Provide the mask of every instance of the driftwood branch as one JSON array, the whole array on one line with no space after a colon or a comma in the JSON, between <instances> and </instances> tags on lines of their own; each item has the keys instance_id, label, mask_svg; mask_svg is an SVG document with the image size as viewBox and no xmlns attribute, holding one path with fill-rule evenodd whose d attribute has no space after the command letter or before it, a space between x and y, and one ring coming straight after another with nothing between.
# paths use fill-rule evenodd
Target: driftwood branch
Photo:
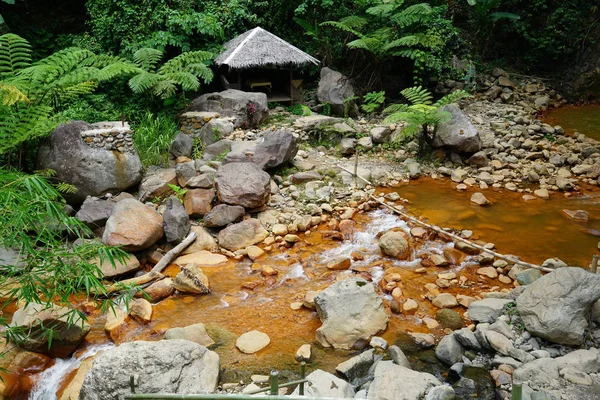
<instances>
[{"instance_id":1,"label":"driftwood branch","mask_svg":"<svg viewBox=\"0 0 600 400\"><path fill-rule=\"evenodd\" d=\"M132 278L117 282L105 288L105 293L108 294L116 292L122 290L124 285L134 285L136 286L145 284L153 281L163 277L163 275L159 273L151 271L151 272L145 274L137 277Z\"/></svg>"},{"instance_id":2,"label":"driftwood branch","mask_svg":"<svg viewBox=\"0 0 600 400\"><path fill-rule=\"evenodd\" d=\"M159 273L170 264L171 261L193 242L194 242L197 236L195 232L190 232L188 236L180 243L175 247L165 254L157 264L152 268L151 272Z\"/></svg>"},{"instance_id":3,"label":"driftwood branch","mask_svg":"<svg viewBox=\"0 0 600 400\"><path fill-rule=\"evenodd\" d=\"M530 268L534 268L546 272L550 272L554 271L553 269L522 261L510 256L504 255L488 249L480 245L474 243L450 232L448 232L438 227L426 223L401 211L397 208L382 201L378 198L372 195L369 195L370 198L383 206L388 208L397 214L407 219L416 224L423 226L436 232L450 237L458 241L466 243L473 247L490 254L496 257L513 263L522 265ZM370 182L357 174L355 176L367 183L367 184L375 186ZM339 168L353 175L355 174L344 167L338 165Z\"/></svg>"},{"instance_id":4,"label":"driftwood branch","mask_svg":"<svg viewBox=\"0 0 600 400\"><path fill-rule=\"evenodd\" d=\"M178 255L195 240L197 236L195 232L190 232L189 234L182 242L165 254L153 268L150 272L136 277L117 282L105 288L105 293L108 294L122 290L124 285L131 285L140 286L164 277L161 273L170 263L174 258Z\"/></svg>"}]
</instances>

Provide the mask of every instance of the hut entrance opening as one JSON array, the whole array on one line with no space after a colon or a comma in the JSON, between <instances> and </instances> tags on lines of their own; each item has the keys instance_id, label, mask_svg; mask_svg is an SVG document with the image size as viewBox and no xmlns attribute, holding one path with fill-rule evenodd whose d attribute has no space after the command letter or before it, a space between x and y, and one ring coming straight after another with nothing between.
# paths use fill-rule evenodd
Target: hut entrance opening
<instances>
[{"instance_id":1,"label":"hut entrance opening","mask_svg":"<svg viewBox=\"0 0 600 400\"><path fill-rule=\"evenodd\" d=\"M251 92L262 92L267 94L268 102L276 102L283 103L301 100L299 96L302 88L302 81L293 79L293 70L290 68L286 69L280 68L253 68L229 71L224 67L220 72L221 76L221 80L225 89L236 89Z\"/></svg>"}]
</instances>

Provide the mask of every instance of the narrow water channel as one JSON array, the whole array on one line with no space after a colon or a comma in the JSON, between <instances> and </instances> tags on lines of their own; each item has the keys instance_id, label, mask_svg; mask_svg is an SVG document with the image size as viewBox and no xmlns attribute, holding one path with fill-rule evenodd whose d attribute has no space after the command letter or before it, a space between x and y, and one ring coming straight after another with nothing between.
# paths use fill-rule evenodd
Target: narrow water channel
<instances>
[{"instance_id":1,"label":"narrow water channel","mask_svg":"<svg viewBox=\"0 0 600 400\"><path fill-rule=\"evenodd\" d=\"M600 103L595 105L579 106L568 106L550 110L546 115L544 121L549 124L562 126L566 132L571 134L575 132L582 133L591 138L600 141Z\"/></svg>"}]
</instances>

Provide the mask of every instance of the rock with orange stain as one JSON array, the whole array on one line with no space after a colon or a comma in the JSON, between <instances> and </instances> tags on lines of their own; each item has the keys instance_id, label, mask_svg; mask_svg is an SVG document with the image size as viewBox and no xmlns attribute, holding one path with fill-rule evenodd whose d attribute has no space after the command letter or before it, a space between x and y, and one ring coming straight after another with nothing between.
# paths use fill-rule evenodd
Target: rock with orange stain
<instances>
[{"instance_id":1,"label":"rock with orange stain","mask_svg":"<svg viewBox=\"0 0 600 400\"><path fill-rule=\"evenodd\" d=\"M411 249L405 232L391 230L382 235L379 240L379 246L384 254L385 254L398 259L406 259L410 257Z\"/></svg>"},{"instance_id":2,"label":"rock with orange stain","mask_svg":"<svg viewBox=\"0 0 600 400\"><path fill-rule=\"evenodd\" d=\"M182 267L181 272L174 278L173 284L176 290L185 293L206 294L210 292L209 284L209 280L198 265L194 264L190 264L186 267Z\"/></svg>"},{"instance_id":3,"label":"rock with orange stain","mask_svg":"<svg viewBox=\"0 0 600 400\"><path fill-rule=\"evenodd\" d=\"M330 270L346 270L350 268L352 263L350 258L346 256L339 256L327 264L327 268Z\"/></svg>"},{"instance_id":4,"label":"rock with orange stain","mask_svg":"<svg viewBox=\"0 0 600 400\"><path fill-rule=\"evenodd\" d=\"M419 307L417 302L415 300L411 299L407 299L404 303L402 307L403 311L408 314L416 312L416 311Z\"/></svg>"},{"instance_id":5,"label":"rock with orange stain","mask_svg":"<svg viewBox=\"0 0 600 400\"><path fill-rule=\"evenodd\" d=\"M173 280L170 278L166 278L153 283L147 287L141 292L136 293L135 297L148 297L150 302L156 303L170 296L174 293L175 289L173 285Z\"/></svg>"},{"instance_id":6,"label":"rock with orange stain","mask_svg":"<svg viewBox=\"0 0 600 400\"><path fill-rule=\"evenodd\" d=\"M498 273L494 267L483 267L478 269L477 270L477 274L485 276L489 278L494 279L498 277Z\"/></svg>"},{"instance_id":7,"label":"rock with orange stain","mask_svg":"<svg viewBox=\"0 0 600 400\"><path fill-rule=\"evenodd\" d=\"M23 371L29 373L35 373L40 372L44 370L48 367L53 364L53 360L49 357L42 354L32 352L28 351L22 351L24 352L19 352L11 363L11 369Z\"/></svg>"},{"instance_id":8,"label":"rock with orange stain","mask_svg":"<svg viewBox=\"0 0 600 400\"><path fill-rule=\"evenodd\" d=\"M90 357L82 361L75 375L64 389L60 391L57 395L58 400L68 400L79 399L79 396L85 377L91 368L94 360L95 355L94 357Z\"/></svg>"},{"instance_id":9,"label":"rock with orange stain","mask_svg":"<svg viewBox=\"0 0 600 400\"><path fill-rule=\"evenodd\" d=\"M197 251L197 252L178 257L174 262L174 263L185 266L191 264L205 266L210 267L219 265L223 263L227 262L227 257L221 254L212 253L207 250Z\"/></svg>"},{"instance_id":10,"label":"rock with orange stain","mask_svg":"<svg viewBox=\"0 0 600 400\"><path fill-rule=\"evenodd\" d=\"M240 286L245 289L253 290L262 285L262 282L260 281L252 281L250 282L245 282Z\"/></svg>"},{"instance_id":11,"label":"rock with orange stain","mask_svg":"<svg viewBox=\"0 0 600 400\"><path fill-rule=\"evenodd\" d=\"M253 261L265 255L265 251L258 247L259 246L255 246L251 245L253 246L248 246L246 249L247 256Z\"/></svg>"},{"instance_id":12,"label":"rock with orange stain","mask_svg":"<svg viewBox=\"0 0 600 400\"><path fill-rule=\"evenodd\" d=\"M105 332L114 343L119 343L122 336L125 333L127 325L126 322L127 314L119 308L115 306L115 308L111 310L109 309L107 313L105 326L104 327Z\"/></svg>"},{"instance_id":13,"label":"rock with orange stain","mask_svg":"<svg viewBox=\"0 0 600 400\"><path fill-rule=\"evenodd\" d=\"M275 269L267 265L265 265L261 267L261 275L266 276L274 276L278 274L278 271Z\"/></svg>"},{"instance_id":14,"label":"rock with orange stain","mask_svg":"<svg viewBox=\"0 0 600 400\"><path fill-rule=\"evenodd\" d=\"M203 216L212 210L212 202L215 196L215 192L214 189L190 189L184 195L183 204L186 212L189 216L194 218Z\"/></svg>"},{"instance_id":15,"label":"rock with orange stain","mask_svg":"<svg viewBox=\"0 0 600 400\"><path fill-rule=\"evenodd\" d=\"M454 307L458 305L458 303L454 295L453 295L449 293L441 293L432 300L433 305L439 308L450 308Z\"/></svg>"},{"instance_id":16,"label":"rock with orange stain","mask_svg":"<svg viewBox=\"0 0 600 400\"><path fill-rule=\"evenodd\" d=\"M218 236L219 245L224 248L231 251L235 251L260 242L270 235L265 229L264 229L259 220L251 218L239 223L231 225L221 231Z\"/></svg>"},{"instance_id":17,"label":"rock with orange stain","mask_svg":"<svg viewBox=\"0 0 600 400\"><path fill-rule=\"evenodd\" d=\"M131 302L129 311L129 315L134 319L139 322L143 324L147 324L151 321L153 312L152 306L146 299L140 298L141 299L136 299Z\"/></svg>"},{"instance_id":18,"label":"rock with orange stain","mask_svg":"<svg viewBox=\"0 0 600 400\"><path fill-rule=\"evenodd\" d=\"M460 265L465 257L464 253L461 252L456 249L447 247L442 250L444 251L443 252L444 256L450 264L455 265Z\"/></svg>"},{"instance_id":19,"label":"rock with orange stain","mask_svg":"<svg viewBox=\"0 0 600 400\"><path fill-rule=\"evenodd\" d=\"M339 224L339 229L345 239L350 239L353 234L355 230L355 222L352 220L348 219L346 220L342 220Z\"/></svg>"},{"instance_id":20,"label":"rock with orange stain","mask_svg":"<svg viewBox=\"0 0 600 400\"><path fill-rule=\"evenodd\" d=\"M181 254L184 255L190 254L205 250L211 250L216 248L217 246L216 240L212 236L204 227L200 226L192 226L189 231L196 233L196 238L192 244L187 247L183 250Z\"/></svg>"},{"instance_id":21,"label":"rock with orange stain","mask_svg":"<svg viewBox=\"0 0 600 400\"><path fill-rule=\"evenodd\" d=\"M107 221L102 238L103 243L112 246L121 246L124 251L137 251L145 249L156 243L164 235L163 226L163 217L152 207L144 204L134 199L125 199L120 201L116 204L110 217Z\"/></svg>"},{"instance_id":22,"label":"rock with orange stain","mask_svg":"<svg viewBox=\"0 0 600 400\"><path fill-rule=\"evenodd\" d=\"M460 305L466 308L468 308L473 301L475 301L477 300L473 297L468 296L460 294L459 293L456 297L457 300L459 304Z\"/></svg>"}]
</instances>

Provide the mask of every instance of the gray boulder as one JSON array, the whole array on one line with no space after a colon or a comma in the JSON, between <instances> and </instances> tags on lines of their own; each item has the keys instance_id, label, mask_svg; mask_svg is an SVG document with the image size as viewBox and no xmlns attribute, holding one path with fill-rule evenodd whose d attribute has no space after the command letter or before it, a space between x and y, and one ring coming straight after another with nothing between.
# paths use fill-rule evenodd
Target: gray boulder
<instances>
[{"instance_id":1,"label":"gray boulder","mask_svg":"<svg viewBox=\"0 0 600 400\"><path fill-rule=\"evenodd\" d=\"M222 138L228 135L233 132L234 128L234 124L229 119L219 118L213 118L202 127L198 134L201 141L205 146L209 146L222 140Z\"/></svg>"},{"instance_id":2,"label":"gray boulder","mask_svg":"<svg viewBox=\"0 0 600 400\"><path fill-rule=\"evenodd\" d=\"M193 139L191 135L181 132L179 132L176 136L171 144L170 149L170 154L173 159L175 159L181 156L191 157L193 149Z\"/></svg>"},{"instance_id":3,"label":"gray boulder","mask_svg":"<svg viewBox=\"0 0 600 400\"><path fill-rule=\"evenodd\" d=\"M325 347L333 347L337 349L349 349L357 346L362 347L367 344L370 338L387 327L388 317L382 302L375 292L373 285L361 278L350 278L329 286L315 298L316 311L323 324L316 332L316 339Z\"/></svg>"},{"instance_id":4,"label":"gray boulder","mask_svg":"<svg viewBox=\"0 0 600 400\"><path fill-rule=\"evenodd\" d=\"M245 213L244 207L238 206L232 206L224 204L219 204L212 209L209 213L205 215L203 219L205 227L209 228L220 227L226 226L232 223L237 221L243 217Z\"/></svg>"},{"instance_id":5,"label":"gray boulder","mask_svg":"<svg viewBox=\"0 0 600 400\"><path fill-rule=\"evenodd\" d=\"M254 127L266 120L269 116L267 101L267 94L259 92L245 92L233 89L229 89L222 92L218 92L205 94L195 99L192 104L186 111L218 112L221 116L234 117L234 128L246 127L244 128Z\"/></svg>"},{"instance_id":6,"label":"gray boulder","mask_svg":"<svg viewBox=\"0 0 600 400\"><path fill-rule=\"evenodd\" d=\"M269 235L262 225L259 220L251 218L235 224L231 225L219 232L218 239L219 245L224 248L231 251L235 251L260 242L264 240Z\"/></svg>"},{"instance_id":7,"label":"gray boulder","mask_svg":"<svg viewBox=\"0 0 600 400\"><path fill-rule=\"evenodd\" d=\"M174 185L178 184L176 170L173 168L164 169L151 167L149 168L140 185L139 190L139 198L142 202L159 197L165 196L174 192L169 185L170 184Z\"/></svg>"},{"instance_id":8,"label":"gray boulder","mask_svg":"<svg viewBox=\"0 0 600 400\"><path fill-rule=\"evenodd\" d=\"M464 348L461 344L457 339L454 334L450 334L443 337L437 346L435 350L436 357L440 360L448 365L452 365L461 360L462 356L464 352Z\"/></svg>"},{"instance_id":9,"label":"gray boulder","mask_svg":"<svg viewBox=\"0 0 600 400\"><path fill-rule=\"evenodd\" d=\"M422 400L428 392L435 387L442 385L441 381L431 374L420 372L394 364L392 361L380 361L375 368L374 377L368 391L367 399L386 400Z\"/></svg>"},{"instance_id":10,"label":"gray boulder","mask_svg":"<svg viewBox=\"0 0 600 400\"><path fill-rule=\"evenodd\" d=\"M20 308L12 315L11 327L23 327L12 338L18 346L29 351L48 354L52 357L64 358L69 356L79 345L90 330L89 324L76 314L71 309L54 305L47 306L43 304L30 303L26 306ZM51 341L46 329L54 329Z\"/></svg>"},{"instance_id":11,"label":"gray boulder","mask_svg":"<svg viewBox=\"0 0 600 400\"><path fill-rule=\"evenodd\" d=\"M474 321L486 323L492 323L500 316L505 305L513 301L508 299L487 298L486 299L475 301L470 304L468 310L468 318Z\"/></svg>"},{"instance_id":12,"label":"gray boulder","mask_svg":"<svg viewBox=\"0 0 600 400\"><path fill-rule=\"evenodd\" d=\"M298 151L298 144L296 138L289 130L282 129L272 132L265 132L262 142L258 143L255 149L252 161L263 169L269 169L278 167L292 160Z\"/></svg>"},{"instance_id":13,"label":"gray boulder","mask_svg":"<svg viewBox=\"0 0 600 400\"><path fill-rule=\"evenodd\" d=\"M433 142L433 147L445 147L459 153L475 153L481 150L483 145L478 131L473 125L469 119L455 103L442 107L442 110L451 113L452 117L450 121L443 123L438 126L438 130Z\"/></svg>"},{"instance_id":14,"label":"gray boulder","mask_svg":"<svg viewBox=\"0 0 600 400\"><path fill-rule=\"evenodd\" d=\"M43 142L39 149L37 163L37 169L51 169L56 172L55 179L74 185L77 189L77 193L65 195L66 200L75 203L82 203L87 196L102 196L108 193L121 192L139 183L142 176L142 165L137 153L124 153L96 148L87 145L82 137L82 132L93 130L94 126L82 121L74 121L67 124L59 125L47 140Z\"/></svg>"},{"instance_id":15,"label":"gray boulder","mask_svg":"<svg viewBox=\"0 0 600 400\"><path fill-rule=\"evenodd\" d=\"M257 208L263 206L268 200L270 193L270 175L262 170L255 164L242 162L222 165L218 170L215 183L218 193L219 201L233 205L239 205L246 208Z\"/></svg>"},{"instance_id":16,"label":"gray boulder","mask_svg":"<svg viewBox=\"0 0 600 400\"><path fill-rule=\"evenodd\" d=\"M218 158L222 157L231 151L232 145L232 141L225 139L223 139L205 147L203 157L204 160L214 160Z\"/></svg>"},{"instance_id":17,"label":"gray boulder","mask_svg":"<svg viewBox=\"0 0 600 400\"><path fill-rule=\"evenodd\" d=\"M129 380L131 375L138 375L137 393L172 393L176 394L211 393L216 390L219 372L219 356L205 347L187 340L176 339L153 342L140 341L128 342L102 353L95 358L91 368L84 380L80 395L80 400L95 400L120 399L124 395L130 393Z\"/></svg>"},{"instance_id":18,"label":"gray boulder","mask_svg":"<svg viewBox=\"0 0 600 400\"><path fill-rule=\"evenodd\" d=\"M309 398L321 398L325 397L332 398L349 399L354 398L354 390L350 384L332 374L321 370L315 370L309 374L306 378L308 381L305 385L305 396ZM291 395L298 396L299 394L299 389L297 387Z\"/></svg>"},{"instance_id":19,"label":"gray boulder","mask_svg":"<svg viewBox=\"0 0 600 400\"><path fill-rule=\"evenodd\" d=\"M345 117L347 115L352 116L356 116L358 110L356 104L352 102L347 113L345 112L347 106L345 100L352 97L355 95L353 87L348 78L339 73L326 67L321 70L319 83L317 91L317 97L319 102L329 104L331 108L331 114L337 116Z\"/></svg>"},{"instance_id":20,"label":"gray boulder","mask_svg":"<svg viewBox=\"0 0 600 400\"><path fill-rule=\"evenodd\" d=\"M101 199L94 197L87 197L81 206L80 210L76 213L75 217L92 229L103 227L110 216L115 205L115 202Z\"/></svg>"},{"instance_id":21,"label":"gray boulder","mask_svg":"<svg viewBox=\"0 0 600 400\"><path fill-rule=\"evenodd\" d=\"M530 333L555 343L570 345L581 345L584 341L584 333L588 327L588 320L592 306L600 297L600 275L592 274L582 268L566 267L555 270L530 284L517 299L517 307L526 328Z\"/></svg>"},{"instance_id":22,"label":"gray boulder","mask_svg":"<svg viewBox=\"0 0 600 400\"><path fill-rule=\"evenodd\" d=\"M166 208L163 214L163 226L166 239L169 242L178 242L184 239L190 230L190 220L180 200L175 197L170 197L166 203Z\"/></svg>"},{"instance_id":23,"label":"gray boulder","mask_svg":"<svg viewBox=\"0 0 600 400\"><path fill-rule=\"evenodd\" d=\"M337 365L335 371L356 387L361 385L369 379L369 372L375 361L375 349L370 349Z\"/></svg>"}]
</instances>

